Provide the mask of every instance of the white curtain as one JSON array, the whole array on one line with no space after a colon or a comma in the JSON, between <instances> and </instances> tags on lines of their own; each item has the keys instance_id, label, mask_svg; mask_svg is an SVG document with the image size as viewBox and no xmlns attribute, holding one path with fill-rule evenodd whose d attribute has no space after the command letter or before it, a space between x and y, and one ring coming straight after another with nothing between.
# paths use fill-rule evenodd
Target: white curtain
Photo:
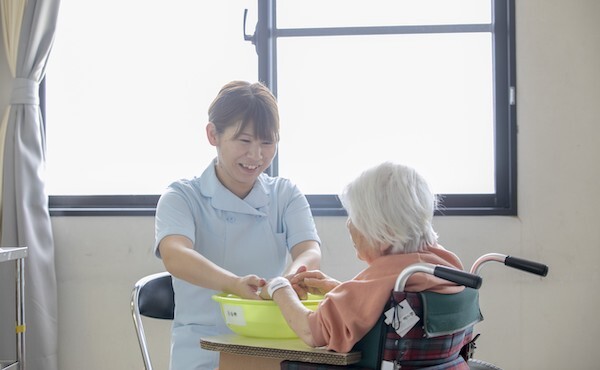
<instances>
[{"instance_id":1,"label":"white curtain","mask_svg":"<svg viewBox=\"0 0 600 370\"><path fill-rule=\"evenodd\" d=\"M2 177L0 193L0 246L28 246L28 256L25 262L25 330L26 370L58 370L57 305L57 293L54 257L54 245L44 181L45 163L45 135L39 103L39 83L43 79L54 36L60 0L0 0L3 37L8 62L13 79L8 82L12 88L11 99L0 124L0 166ZM12 313L0 312L1 320L9 320ZM14 289L13 285L1 284L0 289ZM2 348L6 343L3 338Z\"/></svg>"}]
</instances>

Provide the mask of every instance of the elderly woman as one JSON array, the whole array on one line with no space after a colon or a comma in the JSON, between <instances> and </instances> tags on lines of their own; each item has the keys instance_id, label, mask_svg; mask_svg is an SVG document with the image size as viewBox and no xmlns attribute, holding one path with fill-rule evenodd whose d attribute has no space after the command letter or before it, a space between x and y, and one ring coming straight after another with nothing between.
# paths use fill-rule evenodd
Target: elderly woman
<instances>
[{"instance_id":1,"label":"elderly woman","mask_svg":"<svg viewBox=\"0 0 600 370\"><path fill-rule=\"evenodd\" d=\"M273 299L280 308L289 325L307 345L315 347L324 347L339 352L348 352L374 325L382 313L400 272L410 264L422 262L443 265L448 267L462 269L462 263L456 255L437 244L437 236L432 226L432 220L437 201L425 180L412 168L387 162L366 171L347 186L342 196L342 202L348 213L347 225L358 257L369 265L351 280L342 283L317 270L301 272L289 280L282 277L273 278L261 292L262 299ZM445 294L460 292L463 288L428 274L417 273L410 277L404 291L418 292L427 290ZM314 294L325 294L324 299L314 313L304 307L292 286Z\"/></svg>"}]
</instances>

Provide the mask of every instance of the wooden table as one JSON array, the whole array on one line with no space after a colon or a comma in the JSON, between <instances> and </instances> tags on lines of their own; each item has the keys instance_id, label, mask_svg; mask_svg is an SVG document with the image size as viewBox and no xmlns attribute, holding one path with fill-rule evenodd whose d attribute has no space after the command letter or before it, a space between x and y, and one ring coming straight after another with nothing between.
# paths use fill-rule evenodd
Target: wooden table
<instances>
[{"instance_id":1,"label":"wooden table","mask_svg":"<svg viewBox=\"0 0 600 370\"><path fill-rule=\"evenodd\" d=\"M298 338L292 339L268 339L244 337L236 334L227 334L202 338L200 344L203 349L220 352L220 359L219 370L237 370L241 369L272 370L280 370L280 361L287 360L338 365L347 365L359 362L361 357L361 352L339 353L320 348L313 348L308 346Z\"/></svg>"}]
</instances>

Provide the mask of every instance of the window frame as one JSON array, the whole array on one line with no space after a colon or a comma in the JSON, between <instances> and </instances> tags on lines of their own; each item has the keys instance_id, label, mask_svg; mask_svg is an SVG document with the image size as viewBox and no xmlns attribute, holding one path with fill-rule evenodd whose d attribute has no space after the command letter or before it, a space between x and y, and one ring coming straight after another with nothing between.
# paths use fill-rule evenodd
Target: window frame
<instances>
[{"instance_id":1,"label":"window frame","mask_svg":"<svg viewBox=\"0 0 600 370\"><path fill-rule=\"evenodd\" d=\"M514 0L491 0L492 8L491 24L444 25L416 26L337 27L321 28L276 28L276 0L258 0L258 21L253 35L246 35L244 18L244 40L252 42L255 46L258 57L258 76L272 91L277 97L277 39L285 37L351 35L371 35L411 33L492 32L494 76L495 188L495 194L440 194L441 206L436 215L517 215L516 105L515 88L516 84L515 31ZM49 200L50 215L96 216L100 215L111 216L154 215L159 195L114 195L54 196L50 195ZM333 194L306 194L314 216L345 216L346 214L337 195ZM45 79L40 87L41 108L44 116L45 94ZM278 175L278 161L276 157L268 171L271 175Z\"/></svg>"}]
</instances>

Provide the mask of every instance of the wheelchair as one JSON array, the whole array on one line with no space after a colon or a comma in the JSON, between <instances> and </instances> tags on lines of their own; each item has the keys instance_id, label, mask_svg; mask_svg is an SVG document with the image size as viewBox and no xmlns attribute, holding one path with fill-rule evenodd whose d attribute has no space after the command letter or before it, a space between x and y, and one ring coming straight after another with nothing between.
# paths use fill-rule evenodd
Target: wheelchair
<instances>
[{"instance_id":1,"label":"wheelchair","mask_svg":"<svg viewBox=\"0 0 600 370\"><path fill-rule=\"evenodd\" d=\"M419 263L410 266L400 273L383 314L373 328L354 346L353 351L360 351L362 355L360 362L346 366L327 365L286 360L281 362L281 370L333 370L337 369L356 370L500 370L497 366L474 358L475 342L479 335L474 335L474 325L483 320L479 305L478 290L483 282L480 273L482 266L490 262L500 262L509 267L546 277L549 267L540 263L496 253L489 253L478 258L473 264L469 273L445 267ZM462 292L454 294L440 294L432 292L403 292L405 284L411 275L418 272L427 273L466 286Z\"/></svg>"}]
</instances>

